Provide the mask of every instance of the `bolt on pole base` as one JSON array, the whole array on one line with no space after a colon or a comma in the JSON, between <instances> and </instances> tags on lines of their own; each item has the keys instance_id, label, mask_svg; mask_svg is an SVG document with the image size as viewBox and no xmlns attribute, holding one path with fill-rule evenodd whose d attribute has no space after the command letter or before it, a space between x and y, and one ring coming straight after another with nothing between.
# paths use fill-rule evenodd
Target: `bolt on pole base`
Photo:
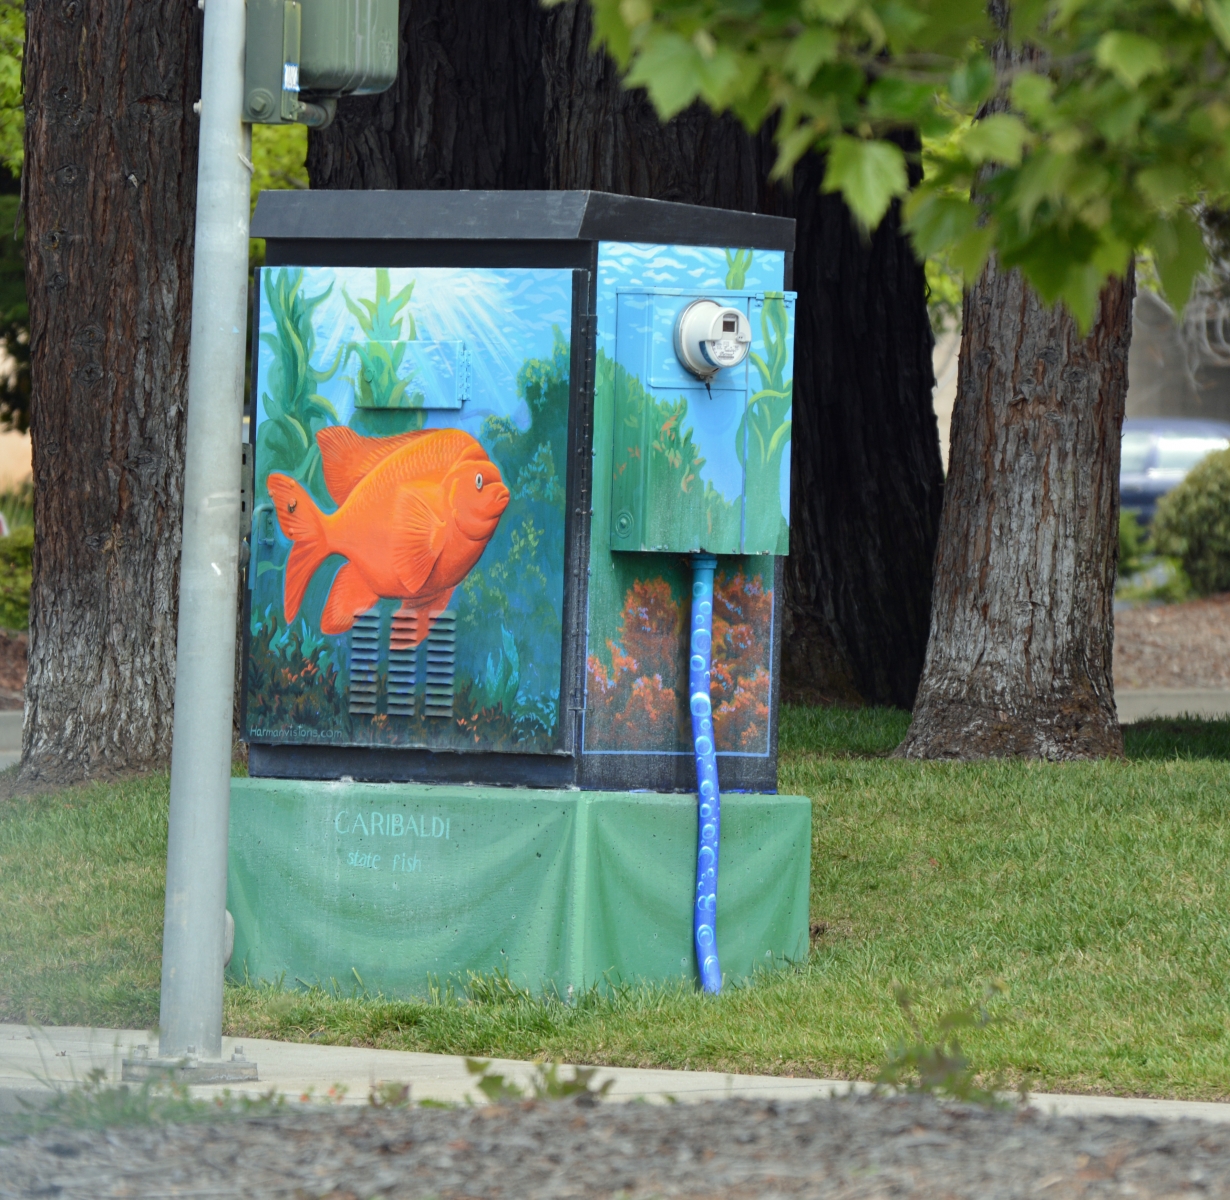
<instances>
[{"instance_id":1,"label":"bolt on pole base","mask_svg":"<svg viewBox=\"0 0 1230 1200\"><path fill-rule=\"evenodd\" d=\"M133 1055L122 1060L121 1077L123 1082L168 1082L191 1086L259 1081L257 1064L246 1059L241 1048L236 1048L230 1060L216 1061L204 1061L197 1058L191 1046L187 1054L179 1058L149 1056L147 1045L138 1045Z\"/></svg>"}]
</instances>

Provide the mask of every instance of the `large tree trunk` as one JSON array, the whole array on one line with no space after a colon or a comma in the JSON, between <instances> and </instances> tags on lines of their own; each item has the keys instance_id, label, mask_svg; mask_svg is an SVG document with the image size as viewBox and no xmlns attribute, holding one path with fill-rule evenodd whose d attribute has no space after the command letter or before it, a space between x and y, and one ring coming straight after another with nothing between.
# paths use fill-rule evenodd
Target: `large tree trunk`
<instances>
[{"instance_id":1,"label":"large tree trunk","mask_svg":"<svg viewBox=\"0 0 1230 1200\"><path fill-rule=\"evenodd\" d=\"M897 754L920 758L972 758L1010 756L1068 759L1123 755L1123 743L1113 700L1113 591L1117 558L1118 482L1134 281L1112 281L1105 287L1093 331L1083 339L1064 308L1047 309L1017 271L1000 271L992 262L966 297L958 388L952 421L950 458L937 557L931 636L912 726Z\"/></svg>"},{"instance_id":2,"label":"large tree trunk","mask_svg":"<svg viewBox=\"0 0 1230 1200\"><path fill-rule=\"evenodd\" d=\"M30 0L25 65L27 132L24 176L32 373L32 434L36 532L22 778L29 783L101 775L165 761L171 738L184 429L198 133L191 106L199 95L201 15L192 0Z\"/></svg>"},{"instance_id":3,"label":"large tree trunk","mask_svg":"<svg viewBox=\"0 0 1230 1200\"><path fill-rule=\"evenodd\" d=\"M334 127L311 136L307 163L313 187L430 187L585 188L798 217L794 280L800 295L796 341L791 554L786 573L787 626L782 651L788 696L911 705L926 645L933 552L941 502L942 472L931 395L931 346L923 275L891 216L869 242L858 233L838 198L820 195L821 164L812 158L800 166L793 191L768 185L774 150L768 136L749 137L736 122L696 106L663 127L642 93L623 90L611 60L591 54L589 6L573 3L546 14L531 0L491 7L480 0L419 0L402 6L402 63L396 88L381 98L341 102Z\"/></svg>"}]
</instances>

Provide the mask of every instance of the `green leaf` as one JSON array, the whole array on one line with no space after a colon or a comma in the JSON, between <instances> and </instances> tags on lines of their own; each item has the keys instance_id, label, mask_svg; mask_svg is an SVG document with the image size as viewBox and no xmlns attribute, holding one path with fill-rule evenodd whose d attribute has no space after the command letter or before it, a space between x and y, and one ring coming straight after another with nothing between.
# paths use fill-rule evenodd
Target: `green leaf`
<instances>
[{"instance_id":1,"label":"green leaf","mask_svg":"<svg viewBox=\"0 0 1230 1200\"><path fill-rule=\"evenodd\" d=\"M900 148L890 142L863 140L845 135L835 138L828 153L823 191L839 192L860 226L868 230L878 226L894 198L905 194L908 186L905 158Z\"/></svg>"},{"instance_id":2,"label":"green leaf","mask_svg":"<svg viewBox=\"0 0 1230 1200\"><path fill-rule=\"evenodd\" d=\"M810 27L791 42L783 59L783 67L802 88L808 85L821 65L833 61L837 56L839 46L837 37L829 29Z\"/></svg>"},{"instance_id":3,"label":"green leaf","mask_svg":"<svg viewBox=\"0 0 1230 1200\"><path fill-rule=\"evenodd\" d=\"M987 224L973 228L956 243L948 254L949 263L962 273L966 281L971 283L978 278L991 252L995 239L997 228L992 221Z\"/></svg>"},{"instance_id":4,"label":"green leaf","mask_svg":"<svg viewBox=\"0 0 1230 1200\"><path fill-rule=\"evenodd\" d=\"M1176 311L1181 311L1186 304L1195 278L1206 265L1207 255L1199 227L1187 212L1180 210L1171 216L1160 218L1155 226L1152 241L1156 266L1167 300Z\"/></svg>"},{"instance_id":5,"label":"green leaf","mask_svg":"<svg viewBox=\"0 0 1230 1200\"><path fill-rule=\"evenodd\" d=\"M935 87L931 84L905 81L889 76L884 76L874 82L867 95L867 112L872 119L883 118L903 121L916 125L922 122L935 106Z\"/></svg>"},{"instance_id":6,"label":"green leaf","mask_svg":"<svg viewBox=\"0 0 1230 1200\"><path fill-rule=\"evenodd\" d=\"M1157 208L1164 211L1174 207L1188 194L1188 180L1186 172L1177 165L1163 165L1138 172L1136 179L1137 186L1149 202Z\"/></svg>"},{"instance_id":7,"label":"green leaf","mask_svg":"<svg viewBox=\"0 0 1230 1200\"><path fill-rule=\"evenodd\" d=\"M967 199L934 193L920 188L906 203L906 222L918 256L922 258L949 249L977 225L978 208Z\"/></svg>"},{"instance_id":8,"label":"green leaf","mask_svg":"<svg viewBox=\"0 0 1230 1200\"><path fill-rule=\"evenodd\" d=\"M1034 120L1040 120L1050 115L1053 109L1052 97L1055 90L1055 83L1047 76L1027 71L1016 76L1011 85L1011 98L1014 107Z\"/></svg>"},{"instance_id":9,"label":"green leaf","mask_svg":"<svg viewBox=\"0 0 1230 1200\"><path fill-rule=\"evenodd\" d=\"M990 59L982 52L973 55L958 67L951 75L949 81L949 92L953 102L964 108L970 109L975 108L992 94L995 84L995 71Z\"/></svg>"},{"instance_id":10,"label":"green leaf","mask_svg":"<svg viewBox=\"0 0 1230 1200\"><path fill-rule=\"evenodd\" d=\"M974 123L960 138L960 145L972 162L979 163L991 161L1011 166L1019 165L1025 147L1031 139L1028 129L1018 117L1008 114L993 114Z\"/></svg>"},{"instance_id":11,"label":"green leaf","mask_svg":"<svg viewBox=\"0 0 1230 1200\"><path fill-rule=\"evenodd\" d=\"M1100 67L1111 72L1128 88L1134 89L1148 76L1162 71L1166 64L1162 49L1157 40L1124 31L1110 31L1101 36L1095 50L1095 60Z\"/></svg>"},{"instance_id":12,"label":"green leaf","mask_svg":"<svg viewBox=\"0 0 1230 1200\"><path fill-rule=\"evenodd\" d=\"M645 88L660 118L668 120L692 103L700 93L705 80L704 61L696 48L691 42L676 34L663 32L654 34L642 48L625 80L627 86Z\"/></svg>"},{"instance_id":13,"label":"green leaf","mask_svg":"<svg viewBox=\"0 0 1230 1200\"><path fill-rule=\"evenodd\" d=\"M853 12L861 6L862 0L812 0L811 8L819 15L829 22L838 23L845 21Z\"/></svg>"},{"instance_id":14,"label":"green leaf","mask_svg":"<svg viewBox=\"0 0 1230 1200\"><path fill-rule=\"evenodd\" d=\"M1218 39L1226 49L1230 49L1230 0L1204 0L1204 10L1209 24Z\"/></svg>"}]
</instances>

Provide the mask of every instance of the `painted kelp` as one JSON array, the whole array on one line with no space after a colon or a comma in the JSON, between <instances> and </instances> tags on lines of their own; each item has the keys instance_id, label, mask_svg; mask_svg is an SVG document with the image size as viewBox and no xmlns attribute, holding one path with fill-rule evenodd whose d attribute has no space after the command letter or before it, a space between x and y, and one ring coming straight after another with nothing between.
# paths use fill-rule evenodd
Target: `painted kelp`
<instances>
[{"instance_id":1,"label":"painted kelp","mask_svg":"<svg viewBox=\"0 0 1230 1200\"><path fill-rule=\"evenodd\" d=\"M553 270L278 269L262 270L254 528L246 710L248 735L255 740L548 752L558 747L566 436L569 389L571 274ZM333 538L347 509L399 463L426 447L447 444L459 469L438 463L434 494L417 473L410 502L390 481L389 500L363 535L370 550L386 537L389 555L414 557L423 543L439 554L422 576L434 580L448 551L436 551L435 531L457 508L457 486L507 490L477 558L428 601L429 581L411 598L405 589L372 587L373 567L346 541L320 542L300 599L286 568L306 515Z\"/></svg>"}]
</instances>

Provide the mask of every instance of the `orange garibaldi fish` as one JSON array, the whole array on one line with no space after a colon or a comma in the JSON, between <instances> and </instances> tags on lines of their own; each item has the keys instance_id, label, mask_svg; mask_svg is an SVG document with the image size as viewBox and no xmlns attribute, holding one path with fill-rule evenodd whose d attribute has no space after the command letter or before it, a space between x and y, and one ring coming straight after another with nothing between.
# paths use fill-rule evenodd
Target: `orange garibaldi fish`
<instances>
[{"instance_id":1,"label":"orange garibaldi fish","mask_svg":"<svg viewBox=\"0 0 1230 1200\"><path fill-rule=\"evenodd\" d=\"M335 577L320 621L323 634L338 634L350 629L356 616L370 609L380 597L402 599L400 612L415 619L409 645L416 645L428 635L430 621L446 608L453 590L477 563L508 504L511 494L477 439L458 429L425 430L392 437L364 437L343 426L325 428L317 434L326 486L339 507L333 514L324 514L301 485L285 474L271 473L266 481L282 531L293 543L284 574L284 612L288 623L296 617L312 574L331 553L348 559ZM419 611L425 611L428 620L417 621Z\"/></svg>"}]
</instances>

